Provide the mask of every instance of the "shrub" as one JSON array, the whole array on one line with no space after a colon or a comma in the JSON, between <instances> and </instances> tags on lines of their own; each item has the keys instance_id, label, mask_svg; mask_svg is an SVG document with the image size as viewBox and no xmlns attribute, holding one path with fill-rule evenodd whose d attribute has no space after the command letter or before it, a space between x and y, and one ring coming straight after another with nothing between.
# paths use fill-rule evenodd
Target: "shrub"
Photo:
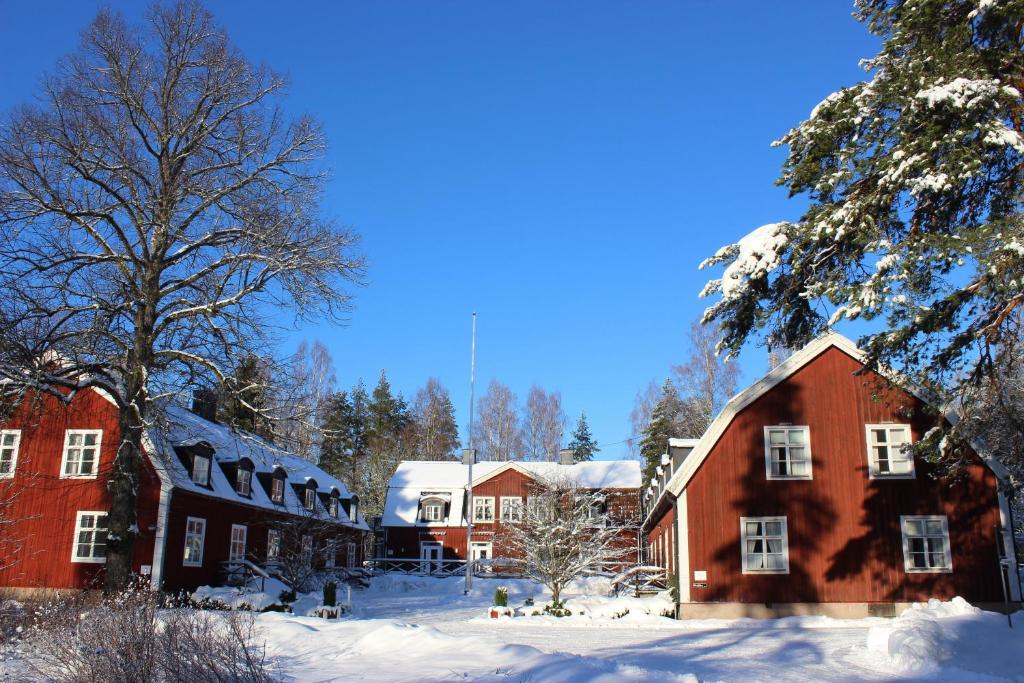
<instances>
[{"instance_id":1,"label":"shrub","mask_svg":"<svg viewBox=\"0 0 1024 683\"><path fill-rule=\"evenodd\" d=\"M329 581L324 584L323 591L323 605L325 606L332 607L336 605L336 592L337 586L334 581Z\"/></svg>"},{"instance_id":2,"label":"shrub","mask_svg":"<svg viewBox=\"0 0 1024 683\"><path fill-rule=\"evenodd\" d=\"M553 600L553 601L545 605L543 609L546 614L557 617L562 617L571 616L572 612L564 606L562 602Z\"/></svg>"},{"instance_id":3,"label":"shrub","mask_svg":"<svg viewBox=\"0 0 1024 683\"><path fill-rule=\"evenodd\" d=\"M508 606L508 587L500 586L495 589L493 606L506 607Z\"/></svg>"},{"instance_id":4,"label":"shrub","mask_svg":"<svg viewBox=\"0 0 1024 683\"><path fill-rule=\"evenodd\" d=\"M292 590L282 590L279 595L279 599L281 603L286 604L290 604L294 602L297 598L296 591Z\"/></svg>"}]
</instances>

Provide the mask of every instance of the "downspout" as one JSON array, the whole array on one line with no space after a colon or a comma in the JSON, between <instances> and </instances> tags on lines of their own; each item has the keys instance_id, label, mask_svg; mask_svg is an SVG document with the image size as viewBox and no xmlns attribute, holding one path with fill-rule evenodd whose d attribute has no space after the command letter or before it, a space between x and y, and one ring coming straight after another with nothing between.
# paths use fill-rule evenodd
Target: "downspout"
<instances>
[{"instance_id":1,"label":"downspout","mask_svg":"<svg viewBox=\"0 0 1024 683\"><path fill-rule=\"evenodd\" d=\"M672 502L673 520L671 531L673 541L672 554L673 577L676 584L676 594L674 600L674 610L676 619L680 618L682 588L680 570L680 564L679 560L680 556L678 526L679 528L679 512L678 497L674 497Z\"/></svg>"},{"instance_id":2,"label":"downspout","mask_svg":"<svg viewBox=\"0 0 1024 683\"><path fill-rule=\"evenodd\" d=\"M164 580L164 563L166 554L167 532L169 517L170 504L173 491L173 487L161 480L160 496L156 524L156 534L154 540L154 547L152 565L151 590L160 590Z\"/></svg>"}]
</instances>

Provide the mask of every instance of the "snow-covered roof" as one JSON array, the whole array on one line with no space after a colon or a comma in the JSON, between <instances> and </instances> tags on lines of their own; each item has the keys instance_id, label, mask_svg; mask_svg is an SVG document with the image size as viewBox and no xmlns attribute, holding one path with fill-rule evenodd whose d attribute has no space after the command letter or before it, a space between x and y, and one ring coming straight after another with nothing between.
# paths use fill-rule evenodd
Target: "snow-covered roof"
<instances>
[{"instance_id":1,"label":"snow-covered roof","mask_svg":"<svg viewBox=\"0 0 1024 683\"><path fill-rule=\"evenodd\" d=\"M173 449L204 443L213 448L215 463L236 463L244 457L252 461L256 474L271 474L280 466L287 474L287 483L304 485L311 479L316 481L318 493L330 493L335 488L342 499L352 498L352 494L342 482L307 460L273 446L255 435L231 429L223 425L211 422L179 406L169 405L164 410L165 418L159 428L151 430L151 439L162 454L162 464L174 487L202 495L278 511L284 510L292 514L309 515L292 486L285 485L283 505L273 503L256 476L252 480L251 497L246 498L239 495L219 465L210 466L210 487L199 485L193 482L189 472ZM357 511L357 519L353 522L346 513L344 507L339 506L337 521L360 529L369 530L365 520ZM327 520L333 520L326 510L317 505L317 515Z\"/></svg>"},{"instance_id":2,"label":"snow-covered roof","mask_svg":"<svg viewBox=\"0 0 1024 683\"><path fill-rule=\"evenodd\" d=\"M447 462L402 461L390 481L382 522L383 526L463 526L465 522L462 517L465 492L468 481L468 466L460 462ZM641 474L639 462L634 460L594 461L565 465L549 462L482 462L473 465L474 486L506 469L516 469L532 477L548 479L566 477L581 487L595 489L640 488ZM451 498L448 518L437 522L418 522L417 518L421 496L428 493L447 493Z\"/></svg>"}]
</instances>

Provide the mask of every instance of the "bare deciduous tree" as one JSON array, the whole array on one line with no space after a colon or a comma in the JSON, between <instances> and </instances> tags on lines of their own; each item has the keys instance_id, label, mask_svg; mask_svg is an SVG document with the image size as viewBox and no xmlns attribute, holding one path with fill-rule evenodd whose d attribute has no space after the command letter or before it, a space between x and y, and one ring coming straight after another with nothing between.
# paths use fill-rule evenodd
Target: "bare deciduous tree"
<instances>
[{"instance_id":1,"label":"bare deciduous tree","mask_svg":"<svg viewBox=\"0 0 1024 683\"><path fill-rule=\"evenodd\" d=\"M718 412L736 392L739 369L738 364L716 354L716 348L722 338L722 333L716 324L703 324L699 321L693 321L688 334L691 354L685 363L672 367L684 407L680 417L680 437L698 438L705 431Z\"/></svg>"},{"instance_id":2,"label":"bare deciduous tree","mask_svg":"<svg viewBox=\"0 0 1024 683\"><path fill-rule=\"evenodd\" d=\"M473 427L474 431L473 438L481 460L497 461L522 460L523 446L523 438L519 423L516 396L508 387L493 379L489 384L486 392L478 401L477 408L478 418Z\"/></svg>"},{"instance_id":3,"label":"bare deciduous tree","mask_svg":"<svg viewBox=\"0 0 1024 683\"><path fill-rule=\"evenodd\" d=\"M631 543L624 543L623 530L635 530L637 520L614 518L608 514L605 493L581 487L573 480L558 476L539 480L532 487L522 522L503 524L501 532L512 556L524 562L526 573L551 591L553 603L558 607L562 589L576 578L588 572L600 569L611 563L622 563L635 549Z\"/></svg>"},{"instance_id":4,"label":"bare deciduous tree","mask_svg":"<svg viewBox=\"0 0 1024 683\"><path fill-rule=\"evenodd\" d=\"M288 362L288 377L283 381L278 382L278 391L282 393L275 401L274 411L277 418L276 436L280 444L311 462L318 462L322 433L324 413L326 399L333 391L336 378L331 354L319 340L311 345L304 341L299 344L295 354Z\"/></svg>"},{"instance_id":5,"label":"bare deciduous tree","mask_svg":"<svg viewBox=\"0 0 1024 683\"><path fill-rule=\"evenodd\" d=\"M561 447L565 429L566 418L561 406L561 395L557 392L548 393L535 384L528 394L522 422L522 430L525 453L525 459L539 461L556 461Z\"/></svg>"},{"instance_id":6,"label":"bare deciduous tree","mask_svg":"<svg viewBox=\"0 0 1024 683\"><path fill-rule=\"evenodd\" d=\"M661 393L659 385L653 380L648 383L646 387L637 393L634 400L634 406L630 413L631 435L627 443L631 455L635 458L641 458L640 447L643 437Z\"/></svg>"},{"instance_id":7,"label":"bare deciduous tree","mask_svg":"<svg viewBox=\"0 0 1024 683\"><path fill-rule=\"evenodd\" d=\"M103 10L83 33L82 44L46 80L37 103L16 109L0 126L0 289L5 337L0 348L0 377L9 380L2 391L40 390L69 402L85 386L107 391L119 407L122 439L108 477L111 502L106 569L107 590L127 585L136 532L136 501L144 430L156 419L159 400L192 385L221 386L239 357L267 352L274 317L284 305L301 318L324 316L341 321L349 298L343 289L360 275L361 262L350 253L355 238L322 218L319 203L326 175L317 167L326 147L320 126L309 116L290 121L279 108L286 81L279 75L245 60L201 5L185 2L151 7L142 26L129 26L121 16Z\"/></svg>"}]
</instances>

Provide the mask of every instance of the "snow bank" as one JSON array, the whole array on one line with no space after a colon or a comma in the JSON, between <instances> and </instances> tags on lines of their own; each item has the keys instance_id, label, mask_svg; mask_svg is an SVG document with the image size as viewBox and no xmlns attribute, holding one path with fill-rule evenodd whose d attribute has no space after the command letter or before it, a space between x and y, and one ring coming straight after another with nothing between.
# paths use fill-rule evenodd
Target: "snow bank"
<instances>
[{"instance_id":1,"label":"snow bank","mask_svg":"<svg viewBox=\"0 0 1024 683\"><path fill-rule=\"evenodd\" d=\"M902 672L920 674L937 672L943 663L952 658L957 635L943 622L952 618L981 615L981 610L971 605L961 597L957 597L946 603L933 598L926 604L920 603L906 610L897 618L885 625L874 626L868 631L867 642L868 649L888 656L894 668Z\"/></svg>"},{"instance_id":2,"label":"snow bank","mask_svg":"<svg viewBox=\"0 0 1024 683\"><path fill-rule=\"evenodd\" d=\"M289 590L286 584L276 579L270 578L261 583L257 582L246 587L223 587L201 586L190 596L192 601L198 603L207 603L233 609L243 609L257 611L262 611L275 605L281 606L280 596L283 591Z\"/></svg>"}]
</instances>

